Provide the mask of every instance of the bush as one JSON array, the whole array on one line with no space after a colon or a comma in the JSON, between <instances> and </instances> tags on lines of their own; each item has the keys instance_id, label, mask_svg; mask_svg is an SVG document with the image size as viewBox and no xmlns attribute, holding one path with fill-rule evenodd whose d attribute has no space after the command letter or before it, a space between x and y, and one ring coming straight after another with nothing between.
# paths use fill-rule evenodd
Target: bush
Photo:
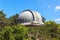
<instances>
[{"instance_id":1,"label":"bush","mask_svg":"<svg viewBox=\"0 0 60 40\"><path fill-rule=\"evenodd\" d=\"M12 26L7 26L2 29L2 31L0 31L0 40L20 40L29 39L25 37L29 35L27 35L28 33L28 28L26 28L25 26L17 25L16 25L14 26L10 27Z\"/></svg>"}]
</instances>

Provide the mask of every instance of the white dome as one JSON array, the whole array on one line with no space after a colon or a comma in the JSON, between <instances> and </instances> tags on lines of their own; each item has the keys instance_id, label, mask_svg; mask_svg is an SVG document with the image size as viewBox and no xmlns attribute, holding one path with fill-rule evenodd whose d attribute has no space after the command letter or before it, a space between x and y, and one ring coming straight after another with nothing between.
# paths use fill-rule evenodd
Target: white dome
<instances>
[{"instance_id":1,"label":"white dome","mask_svg":"<svg viewBox=\"0 0 60 40\"><path fill-rule=\"evenodd\" d=\"M35 11L28 10L24 10L19 16L18 18L18 22L22 24L23 25L41 25L45 23L42 22L42 18L40 14L41 13L39 13Z\"/></svg>"}]
</instances>

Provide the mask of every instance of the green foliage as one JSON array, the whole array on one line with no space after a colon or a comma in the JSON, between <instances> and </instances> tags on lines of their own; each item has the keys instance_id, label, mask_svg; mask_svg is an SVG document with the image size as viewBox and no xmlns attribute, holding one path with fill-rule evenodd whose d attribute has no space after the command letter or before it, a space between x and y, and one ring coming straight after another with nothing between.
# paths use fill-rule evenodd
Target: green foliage
<instances>
[{"instance_id":1,"label":"green foliage","mask_svg":"<svg viewBox=\"0 0 60 40\"><path fill-rule=\"evenodd\" d=\"M46 25L44 26L46 26L51 37L52 39L53 37L53 40L55 40L56 39L57 40L57 39L60 40L60 31L59 33L60 28L59 30L60 25L59 27L60 24L58 24L53 21L49 21L45 23Z\"/></svg>"},{"instance_id":2,"label":"green foliage","mask_svg":"<svg viewBox=\"0 0 60 40\"><path fill-rule=\"evenodd\" d=\"M28 28L24 27L26 26L17 25L16 26L12 26L11 28L11 26L7 26L2 29L2 31L0 31L0 39L3 40L1 39L6 40L20 40L29 39L27 38L26 37L28 33Z\"/></svg>"}]
</instances>

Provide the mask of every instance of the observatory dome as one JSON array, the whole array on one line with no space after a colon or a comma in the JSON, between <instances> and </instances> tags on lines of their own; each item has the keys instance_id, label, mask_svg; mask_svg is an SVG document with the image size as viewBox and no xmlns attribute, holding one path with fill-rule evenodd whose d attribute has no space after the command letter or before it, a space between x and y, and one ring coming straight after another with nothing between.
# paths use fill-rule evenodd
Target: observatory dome
<instances>
[{"instance_id":1,"label":"observatory dome","mask_svg":"<svg viewBox=\"0 0 60 40\"><path fill-rule=\"evenodd\" d=\"M41 13L39 13L35 11L29 10L26 10L22 11L22 12L18 17L18 23L22 24L23 25L43 25L45 23L42 22L42 18L40 14Z\"/></svg>"}]
</instances>

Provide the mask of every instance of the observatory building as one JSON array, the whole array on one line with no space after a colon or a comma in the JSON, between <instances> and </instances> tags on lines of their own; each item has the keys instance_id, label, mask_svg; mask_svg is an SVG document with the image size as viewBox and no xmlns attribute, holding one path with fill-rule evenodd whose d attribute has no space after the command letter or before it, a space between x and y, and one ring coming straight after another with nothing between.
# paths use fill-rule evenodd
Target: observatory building
<instances>
[{"instance_id":1,"label":"observatory building","mask_svg":"<svg viewBox=\"0 0 60 40\"><path fill-rule=\"evenodd\" d=\"M29 10L25 10L23 11L22 11L20 15L18 17L18 23L20 23L22 25L39 25L40 26L44 24L42 21L42 17L41 17L40 13L39 13L35 11Z\"/></svg>"}]
</instances>

